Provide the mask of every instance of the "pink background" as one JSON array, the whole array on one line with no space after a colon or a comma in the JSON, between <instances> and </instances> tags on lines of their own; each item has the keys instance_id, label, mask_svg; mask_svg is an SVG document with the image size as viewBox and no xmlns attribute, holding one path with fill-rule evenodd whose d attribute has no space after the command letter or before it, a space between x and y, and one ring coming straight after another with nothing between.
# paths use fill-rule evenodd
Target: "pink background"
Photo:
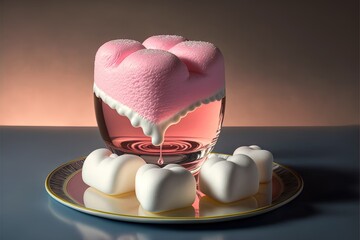
<instances>
[{"instance_id":1,"label":"pink background","mask_svg":"<svg viewBox=\"0 0 360 240\"><path fill-rule=\"evenodd\" d=\"M0 3L1 28L0 39L1 61L0 68L0 125L96 126L92 99L93 63L96 50L103 42L118 38L128 38L142 41L153 34L178 34L194 40L205 40L215 43L222 51L226 59L227 104L224 125L229 126L319 126L359 124L358 19L358 1L297 1L237 1L177 1L128 1L13 1L7 0Z\"/></svg>"}]
</instances>

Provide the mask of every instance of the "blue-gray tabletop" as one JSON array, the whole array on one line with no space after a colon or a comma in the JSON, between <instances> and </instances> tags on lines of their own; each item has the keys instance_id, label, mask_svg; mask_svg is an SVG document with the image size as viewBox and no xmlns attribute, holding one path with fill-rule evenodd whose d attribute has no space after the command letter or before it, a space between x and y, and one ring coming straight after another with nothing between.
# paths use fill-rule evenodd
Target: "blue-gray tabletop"
<instances>
[{"instance_id":1,"label":"blue-gray tabletop","mask_svg":"<svg viewBox=\"0 0 360 240\"><path fill-rule=\"evenodd\" d=\"M234 127L224 127L215 149L216 152L231 153L237 146L255 144L273 152L276 162L291 167L303 177L305 184L302 194L292 202L274 211L251 218L219 223L195 225L157 225L129 223L105 219L78 212L62 205L51 198L45 191L44 182L47 174L63 163L87 154L93 150L104 146L97 128L31 127L0 127L0 160L1 178L0 199L1 219L0 239L148 239L201 239L206 240L252 239L359 239L359 126L347 127L252 127L248 128Z\"/></svg>"}]
</instances>

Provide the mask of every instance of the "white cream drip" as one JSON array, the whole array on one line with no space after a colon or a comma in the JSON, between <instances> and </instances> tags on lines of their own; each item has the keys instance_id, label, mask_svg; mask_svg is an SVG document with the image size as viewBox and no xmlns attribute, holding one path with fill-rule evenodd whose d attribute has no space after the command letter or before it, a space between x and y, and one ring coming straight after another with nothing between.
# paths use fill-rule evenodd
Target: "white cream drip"
<instances>
[{"instance_id":1,"label":"white cream drip","mask_svg":"<svg viewBox=\"0 0 360 240\"><path fill-rule=\"evenodd\" d=\"M105 103L111 108L117 111L118 115L125 116L130 120L132 126L137 127L141 127L145 135L151 137L153 145L158 146L162 144L164 139L165 132L168 127L177 123L184 117L189 113L193 111L197 108L203 104L208 104L208 103L220 100L225 97L225 88L219 91L211 97L201 100L197 101L168 119L158 124L153 123L147 120L138 113L127 106L122 104L116 100L109 96L103 91L99 88L98 88L94 82L93 90L97 98L101 98L104 103Z\"/></svg>"}]
</instances>

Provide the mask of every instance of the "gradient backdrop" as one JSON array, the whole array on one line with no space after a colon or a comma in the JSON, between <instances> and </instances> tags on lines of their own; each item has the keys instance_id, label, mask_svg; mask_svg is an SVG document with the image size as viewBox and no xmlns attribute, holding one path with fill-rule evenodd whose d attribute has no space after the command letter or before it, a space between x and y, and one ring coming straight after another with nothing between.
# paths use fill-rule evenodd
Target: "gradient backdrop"
<instances>
[{"instance_id":1,"label":"gradient backdrop","mask_svg":"<svg viewBox=\"0 0 360 240\"><path fill-rule=\"evenodd\" d=\"M142 41L153 34L178 34L194 40L205 40L215 43L222 51L226 59L227 102L225 126L314 126L347 125L359 123L359 32L358 1L164 1L138 1L134 0L112 1L27 1L5 0L0 3L1 30L0 37L1 54L0 75L0 125L96 126L92 101L93 62L96 50L103 42L118 38L128 38Z\"/></svg>"}]
</instances>

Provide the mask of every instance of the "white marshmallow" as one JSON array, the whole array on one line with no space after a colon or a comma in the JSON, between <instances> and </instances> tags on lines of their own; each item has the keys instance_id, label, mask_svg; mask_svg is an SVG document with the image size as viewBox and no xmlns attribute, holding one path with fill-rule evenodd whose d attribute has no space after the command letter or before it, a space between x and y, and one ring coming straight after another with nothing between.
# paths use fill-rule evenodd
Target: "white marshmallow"
<instances>
[{"instance_id":1,"label":"white marshmallow","mask_svg":"<svg viewBox=\"0 0 360 240\"><path fill-rule=\"evenodd\" d=\"M115 195L133 191L135 190L135 176L137 171L142 165L146 164L143 159L135 155L126 154L119 156L106 149L97 149L88 155L84 162L82 169L82 178L85 183L90 186L106 194Z\"/></svg>"},{"instance_id":2,"label":"white marshmallow","mask_svg":"<svg viewBox=\"0 0 360 240\"><path fill-rule=\"evenodd\" d=\"M246 155L253 159L257 166L259 174L259 179L260 183L264 183L268 182L272 180L272 170L273 156L270 151L264 150L263 150L259 147L255 145L254 145L247 147L248 146L243 146L238 148L234 151L233 155L241 154Z\"/></svg>"},{"instance_id":3,"label":"white marshmallow","mask_svg":"<svg viewBox=\"0 0 360 240\"><path fill-rule=\"evenodd\" d=\"M170 164L161 169L158 165L146 164L139 169L136 175L136 195L143 209L150 212L160 212L187 207L192 205L196 196L196 182L192 174L180 165L174 164Z\"/></svg>"},{"instance_id":4,"label":"white marshmallow","mask_svg":"<svg viewBox=\"0 0 360 240\"><path fill-rule=\"evenodd\" d=\"M252 148L254 150L261 150L261 148L257 145L250 145L249 148Z\"/></svg>"},{"instance_id":5,"label":"white marshmallow","mask_svg":"<svg viewBox=\"0 0 360 240\"><path fill-rule=\"evenodd\" d=\"M137 215L138 211L139 203L134 192L132 192L118 196L113 196L107 195L91 187L89 187L84 193L83 198L85 207L106 212L121 214L128 214Z\"/></svg>"},{"instance_id":6,"label":"white marshmallow","mask_svg":"<svg viewBox=\"0 0 360 240\"><path fill-rule=\"evenodd\" d=\"M256 165L250 157L243 155L238 155L234 156L231 156L226 159L216 157L212 157L205 161L200 170L199 183L200 190L207 195L222 203L227 203L237 201L251 196L257 193L259 185L259 179Z\"/></svg>"}]
</instances>

